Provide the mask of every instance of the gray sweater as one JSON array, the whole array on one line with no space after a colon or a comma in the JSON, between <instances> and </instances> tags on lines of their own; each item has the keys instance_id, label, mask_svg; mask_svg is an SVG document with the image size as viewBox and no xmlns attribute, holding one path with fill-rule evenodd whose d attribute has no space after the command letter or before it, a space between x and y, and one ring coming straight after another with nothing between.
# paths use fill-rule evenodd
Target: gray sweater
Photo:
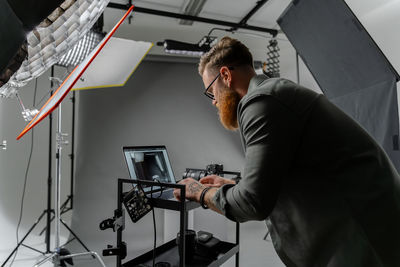
<instances>
[{"instance_id":1,"label":"gray sweater","mask_svg":"<svg viewBox=\"0 0 400 267\"><path fill-rule=\"evenodd\" d=\"M325 97L285 79L269 79L265 76L259 75L251 79L247 95L241 99L238 108L238 119L246 158L243 179L236 185L224 185L217 192L214 198L217 207L231 220L241 222L267 219L267 224L270 231L274 246L282 260L287 266L308 267L331 267L400 266L400 178L384 151L361 126L328 101Z\"/></svg>"}]
</instances>

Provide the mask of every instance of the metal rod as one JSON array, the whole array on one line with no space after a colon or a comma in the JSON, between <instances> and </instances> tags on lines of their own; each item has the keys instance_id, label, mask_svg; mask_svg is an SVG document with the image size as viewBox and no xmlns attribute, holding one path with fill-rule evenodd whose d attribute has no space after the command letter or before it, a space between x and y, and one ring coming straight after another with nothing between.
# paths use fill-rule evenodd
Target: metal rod
<instances>
[{"instance_id":1,"label":"metal rod","mask_svg":"<svg viewBox=\"0 0 400 267\"><path fill-rule=\"evenodd\" d=\"M75 154L75 150L74 146L75 142L75 117L76 109L75 111L76 101L76 93L77 92L73 91L73 95L71 99L72 103L72 123L71 150L70 158L71 162L71 170L70 177L71 175L70 182L70 209L73 209L73 203L74 183L74 170Z\"/></svg>"},{"instance_id":2,"label":"metal rod","mask_svg":"<svg viewBox=\"0 0 400 267\"><path fill-rule=\"evenodd\" d=\"M50 253L50 246L51 224L51 211L52 195L51 191L52 191L52 141L53 116L51 112L49 115L49 140L48 161L48 175L47 186L48 184L47 193L47 209L46 230L45 242L46 244L46 253ZM53 89L54 85L52 79L50 82L51 91L50 92L50 98L52 97L53 93ZM54 77L54 66L52 66L51 69L51 77Z\"/></svg>"},{"instance_id":3,"label":"metal rod","mask_svg":"<svg viewBox=\"0 0 400 267\"><path fill-rule=\"evenodd\" d=\"M185 217L187 216L186 209L186 200L185 202L186 196L186 188L184 187L183 186L180 190L181 199L180 202L180 244L179 248L178 248L181 253L180 256L179 265L180 267L184 267L185 265L186 260L185 251L185 242L186 229L187 227Z\"/></svg>"},{"instance_id":4,"label":"metal rod","mask_svg":"<svg viewBox=\"0 0 400 267\"><path fill-rule=\"evenodd\" d=\"M61 102L58 108L58 119L57 134L58 136L56 153L56 178L55 187L56 189L55 198L55 245L56 249L59 249L60 245L60 202L61 202L60 198L61 184L60 185L61 179L61 162L62 142L61 127L62 127L61 123L62 109L62 105ZM58 257L58 254L55 256Z\"/></svg>"},{"instance_id":5,"label":"metal rod","mask_svg":"<svg viewBox=\"0 0 400 267\"><path fill-rule=\"evenodd\" d=\"M299 55L297 51L296 54L296 69L297 79L297 83L300 84L300 78L299 63Z\"/></svg>"},{"instance_id":6,"label":"metal rod","mask_svg":"<svg viewBox=\"0 0 400 267\"><path fill-rule=\"evenodd\" d=\"M134 12L150 14L155 15L168 17L194 21L206 23L225 26L235 28L239 28L256 31L269 33L274 36L278 35L278 30L267 28L249 25L242 25L238 23L212 19L195 16L176 13L164 11L145 8L135 6ZM130 6L123 4L113 3L109 3L107 7L127 10Z\"/></svg>"},{"instance_id":7,"label":"metal rod","mask_svg":"<svg viewBox=\"0 0 400 267\"><path fill-rule=\"evenodd\" d=\"M270 0L261 0L259 1L258 1L255 7L240 21L239 24L244 25L245 25L250 18L267 2Z\"/></svg>"},{"instance_id":8,"label":"metal rod","mask_svg":"<svg viewBox=\"0 0 400 267\"><path fill-rule=\"evenodd\" d=\"M120 178L119 180L118 178L117 200L118 198L117 205L117 213L122 214L122 200L123 186L123 182ZM117 230L117 248L121 248L122 246L122 234L123 228L121 227L120 226ZM120 254L117 254L117 262L116 267L121 267L122 265L122 258Z\"/></svg>"},{"instance_id":9,"label":"metal rod","mask_svg":"<svg viewBox=\"0 0 400 267\"><path fill-rule=\"evenodd\" d=\"M240 242L240 223L238 222L236 222L236 245L239 246ZM238 267L239 267L240 258L239 257L239 253L240 249L239 249L235 256L235 266Z\"/></svg>"},{"instance_id":10,"label":"metal rod","mask_svg":"<svg viewBox=\"0 0 400 267\"><path fill-rule=\"evenodd\" d=\"M32 247L24 244L21 244L21 246L28 248L41 254L45 255L46 253Z\"/></svg>"}]
</instances>

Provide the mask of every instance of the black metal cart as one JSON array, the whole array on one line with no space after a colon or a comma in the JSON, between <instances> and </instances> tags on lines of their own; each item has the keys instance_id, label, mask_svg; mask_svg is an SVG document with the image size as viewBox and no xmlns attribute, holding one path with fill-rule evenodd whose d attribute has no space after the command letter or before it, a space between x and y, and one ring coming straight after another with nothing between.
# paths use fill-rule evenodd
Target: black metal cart
<instances>
[{"instance_id":1,"label":"black metal cart","mask_svg":"<svg viewBox=\"0 0 400 267\"><path fill-rule=\"evenodd\" d=\"M175 239L155 248L156 261L167 261L173 266L185 267L204 266L219 266L235 255L235 266L239 267L239 236L240 232L239 223L236 223L236 242L232 243L221 241L218 246L219 254L217 258L213 260L195 256L192 263L185 263L185 231L187 227L188 215L188 211L200 207L198 202L170 200L158 198L150 198L152 207L165 209L179 211L180 221L180 241L178 246ZM185 186L178 184L169 184L151 181L127 179L118 179L118 205L115 211L115 220L117 236L117 243L116 247L110 247L102 252L104 256L117 256L117 267L127 267L136 266L140 264L146 264L151 266L153 255L153 250L139 256L133 259L122 262L126 256L126 245L122 238L123 234L124 226L123 196L124 194L123 190L124 184L140 184L143 186L160 186L164 188L170 188L179 189L181 193L181 198L185 200Z\"/></svg>"}]
</instances>

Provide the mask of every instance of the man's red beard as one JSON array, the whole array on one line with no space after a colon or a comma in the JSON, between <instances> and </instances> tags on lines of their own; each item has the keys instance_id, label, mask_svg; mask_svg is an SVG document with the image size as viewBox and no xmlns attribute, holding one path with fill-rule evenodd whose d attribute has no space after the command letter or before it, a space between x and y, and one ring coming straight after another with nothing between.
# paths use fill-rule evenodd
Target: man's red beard
<instances>
[{"instance_id":1,"label":"man's red beard","mask_svg":"<svg viewBox=\"0 0 400 267\"><path fill-rule=\"evenodd\" d=\"M238 128L237 111L238 104L240 100L240 97L238 93L229 88L226 88L222 89L219 96L219 100L217 104L217 107L219 111L219 114L220 120L222 124L226 129L231 130L235 130Z\"/></svg>"}]
</instances>

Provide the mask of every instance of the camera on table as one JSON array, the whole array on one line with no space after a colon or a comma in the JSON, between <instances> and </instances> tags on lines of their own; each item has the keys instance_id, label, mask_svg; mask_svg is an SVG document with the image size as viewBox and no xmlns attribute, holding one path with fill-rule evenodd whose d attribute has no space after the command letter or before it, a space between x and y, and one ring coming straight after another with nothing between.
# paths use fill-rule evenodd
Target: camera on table
<instances>
[{"instance_id":1,"label":"camera on table","mask_svg":"<svg viewBox=\"0 0 400 267\"><path fill-rule=\"evenodd\" d=\"M241 177L241 173L239 172L224 171L223 169L223 165L221 164L208 164L205 169L200 169L186 168L186 170L183 174L183 179L188 178L192 178L198 181L199 180L204 177L211 175L215 175L223 177L225 174L232 175L233 175L232 181L233 179L237 184Z\"/></svg>"},{"instance_id":2,"label":"camera on table","mask_svg":"<svg viewBox=\"0 0 400 267\"><path fill-rule=\"evenodd\" d=\"M202 178L210 175L214 175L223 176L223 165L221 164L210 164L206 166L206 169L200 169L186 168L186 170L183 174L183 179L191 177L192 178L196 180L200 180Z\"/></svg>"}]
</instances>

